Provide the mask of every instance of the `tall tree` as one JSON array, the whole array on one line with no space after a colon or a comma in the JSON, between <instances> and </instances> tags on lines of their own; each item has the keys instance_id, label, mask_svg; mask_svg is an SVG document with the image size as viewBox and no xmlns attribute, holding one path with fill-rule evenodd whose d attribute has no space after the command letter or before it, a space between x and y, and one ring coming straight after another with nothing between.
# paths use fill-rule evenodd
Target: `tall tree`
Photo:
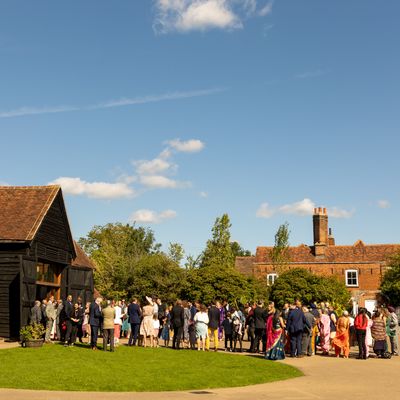
<instances>
[{"instance_id":1,"label":"tall tree","mask_svg":"<svg viewBox=\"0 0 400 400\"><path fill-rule=\"evenodd\" d=\"M383 277L380 289L387 302L388 303L394 306L400 306L400 252L390 257L388 264L388 268L385 273Z\"/></svg>"},{"instance_id":2,"label":"tall tree","mask_svg":"<svg viewBox=\"0 0 400 400\"><path fill-rule=\"evenodd\" d=\"M231 223L228 214L224 214L220 217L217 217L212 230L212 239L208 240L207 243L206 248L203 253L201 267L211 266L218 266L221 268L232 268L234 264L234 257L230 242L230 231Z\"/></svg>"},{"instance_id":3,"label":"tall tree","mask_svg":"<svg viewBox=\"0 0 400 400\"><path fill-rule=\"evenodd\" d=\"M169 244L168 253L169 258L177 264L180 265L180 264L184 257L185 252L183 246L179 243L174 243L170 242Z\"/></svg>"},{"instance_id":4,"label":"tall tree","mask_svg":"<svg viewBox=\"0 0 400 400\"><path fill-rule=\"evenodd\" d=\"M284 224L280 225L275 235L275 242L274 246L271 251L270 255L271 259L276 271L280 273L286 269L287 265L290 261L289 250L289 239L290 233L289 229L289 225L286 221Z\"/></svg>"},{"instance_id":5,"label":"tall tree","mask_svg":"<svg viewBox=\"0 0 400 400\"><path fill-rule=\"evenodd\" d=\"M233 241L232 243L231 241L231 249L234 257L245 257L250 256L252 255L250 250L245 250L237 241Z\"/></svg>"}]
</instances>

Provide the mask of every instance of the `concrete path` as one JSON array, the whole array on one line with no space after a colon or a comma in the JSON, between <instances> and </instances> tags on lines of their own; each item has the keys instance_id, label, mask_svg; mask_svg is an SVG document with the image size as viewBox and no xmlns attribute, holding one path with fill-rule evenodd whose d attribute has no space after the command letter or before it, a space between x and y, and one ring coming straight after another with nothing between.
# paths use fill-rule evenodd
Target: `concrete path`
<instances>
[{"instance_id":1,"label":"concrete path","mask_svg":"<svg viewBox=\"0 0 400 400\"><path fill-rule=\"evenodd\" d=\"M27 399L32 400L84 400L88 399L103 400L166 400L175 399L184 400L188 399L217 400L256 400L260 399L277 400L307 400L311 399L332 400L359 400L400 399L399 371L400 367L400 357L395 357L390 360L380 359L359 360L353 359L339 359L316 356L311 358L291 359L283 361L287 364L299 367L306 376L286 381L231 389L215 389L187 392L131 393L106 393L62 392L0 389L0 400L11 400ZM240 373L238 376L229 378L240 379ZM81 372L84 373L84 366Z\"/></svg>"}]
</instances>

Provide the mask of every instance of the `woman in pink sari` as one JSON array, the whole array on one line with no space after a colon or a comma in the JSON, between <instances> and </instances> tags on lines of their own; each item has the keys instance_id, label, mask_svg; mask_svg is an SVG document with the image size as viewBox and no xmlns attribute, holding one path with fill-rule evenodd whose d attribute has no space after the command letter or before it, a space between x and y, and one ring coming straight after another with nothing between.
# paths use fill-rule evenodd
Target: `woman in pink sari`
<instances>
[{"instance_id":1,"label":"woman in pink sari","mask_svg":"<svg viewBox=\"0 0 400 400\"><path fill-rule=\"evenodd\" d=\"M320 339L320 346L324 355L329 355L330 345L330 318L328 309L324 309L322 310L321 311L321 315L319 323Z\"/></svg>"},{"instance_id":2,"label":"woman in pink sari","mask_svg":"<svg viewBox=\"0 0 400 400\"><path fill-rule=\"evenodd\" d=\"M284 322L280 312L276 310L272 301L269 305L269 314L267 318L266 327L266 332L267 338L265 359L272 360L281 360L285 359L284 342Z\"/></svg>"}]
</instances>

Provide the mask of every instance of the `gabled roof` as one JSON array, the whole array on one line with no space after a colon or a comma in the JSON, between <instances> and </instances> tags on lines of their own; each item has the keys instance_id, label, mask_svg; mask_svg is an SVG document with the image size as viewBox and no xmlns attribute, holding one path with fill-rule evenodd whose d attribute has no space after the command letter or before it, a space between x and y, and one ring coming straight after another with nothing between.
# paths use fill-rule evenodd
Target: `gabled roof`
<instances>
[{"instance_id":1,"label":"gabled roof","mask_svg":"<svg viewBox=\"0 0 400 400\"><path fill-rule=\"evenodd\" d=\"M74 239L74 245L76 254L76 258L72 261L71 265L75 267L88 268L95 269L95 266L93 262L86 254L76 241Z\"/></svg>"},{"instance_id":2,"label":"gabled roof","mask_svg":"<svg viewBox=\"0 0 400 400\"><path fill-rule=\"evenodd\" d=\"M4 186L0 186L0 241L32 241L34 238L45 216L57 195L61 189L60 186L30 186L24 187Z\"/></svg>"},{"instance_id":3,"label":"gabled roof","mask_svg":"<svg viewBox=\"0 0 400 400\"><path fill-rule=\"evenodd\" d=\"M327 246L325 250L325 256L316 258L314 255L314 246L301 245L296 247L290 247L288 251L290 260L290 262L301 263L324 262L331 263L350 262L354 263L361 262L386 262L388 257L400 251L400 244L380 244L366 245L360 240L353 245L343 246ZM273 247L258 247L256 253L256 263L272 263L270 253Z\"/></svg>"}]
</instances>

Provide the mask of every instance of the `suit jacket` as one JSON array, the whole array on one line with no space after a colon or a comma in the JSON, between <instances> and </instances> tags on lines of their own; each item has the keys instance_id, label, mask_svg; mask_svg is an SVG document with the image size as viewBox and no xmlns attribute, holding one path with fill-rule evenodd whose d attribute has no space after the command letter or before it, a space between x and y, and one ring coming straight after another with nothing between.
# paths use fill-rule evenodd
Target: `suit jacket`
<instances>
[{"instance_id":1,"label":"suit jacket","mask_svg":"<svg viewBox=\"0 0 400 400\"><path fill-rule=\"evenodd\" d=\"M72 302L66 301L64 303L63 311L62 309L63 313L64 320L69 320L70 318L71 313L73 309L73 307Z\"/></svg>"},{"instance_id":2,"label":"suit jacket","mask_svg":"<svg viewBox=\"0 0 400 400\"><path fill-rule=\"evenodd\" d=\"M302 332L304 331L305 326L311 328L310 324L306 319L301 309L297 308L296 308L292 310L291 309L288 316L286 328L289 333L292 334Z\"/></svg>"},{"instance_id":3,"label":"suit jacket","mask_svg":"<svg viewBox=\"0 0 400 400\"><path fill-rule=\"evenodd\" d=\"M100 326L101 322L102 315L100 309L99 305L95 302L92 302L90 306L89 313L89 324L93 326Z\"/></svg>"},{"instance_id":4,"label":"suit jacket","mask_svg":"<svg viewBox=\"0 0 400 400\"><path fill-rule=\"evenodd\" d=\"M114 307L108 306L102 310L103 322L103 329L114 329L114 321L116 314Z\"/></svg>"},{"instance_id":5,"label":"suit jacket","mask_svg":"<svg viewBox=\"0 0 400 400\"><path fill-rule=\"evenodd\" d=\"M220 323L220 310L214 305L209 308L211 309L208 310L209 322L209 328L216 329L219 327Z\"/></svg>"},{"instance_id":6,"label":"suit jacket","mask_svg":"<svg viewBox=\"0 0 400 400\"><path fill-rule=\"evenodd\" d=\"M179 328L184 326L184 309L183 307L179 305L175 305L172 310L170 314L171 318L171 324L173 327L174 328Z\"/></svg>"},{"instance_id":7,"label":"suit jacket","mask_svg":"<svg viewBox=\"0 0 400 400\"><path fill-rule=\"evenodd\" d=\"M259 306L257 306L254 310L253 315L255 323L255 328L258 329L265 329L266 327L266 320L268 316L268 315L267 311L263 308Z\"/></svg>"},{"instance_id":8,"label":"suit jacket","mask_svg":"<svg viewBox=\"0 0 400 400\"><path fill-rule=\"evenodd\" d=\"M36 306L35 304L35 306L31 308L31 312L30 321L32 323L37 323L37 324L41 323L42 319L42 313L41 306Z\"/></svg>"},{"instance_id":9,"label":"suit jacket","mask_svg":"<svg viewBox=\"0 0 400 400\"><path fill-rule=\"evenodd\" d=\"M138 324L140 324L141 318L142 313L140 307L137 303L130 303L128 307L128 311L129 323Z\"/></svg>"}]
</instances>

